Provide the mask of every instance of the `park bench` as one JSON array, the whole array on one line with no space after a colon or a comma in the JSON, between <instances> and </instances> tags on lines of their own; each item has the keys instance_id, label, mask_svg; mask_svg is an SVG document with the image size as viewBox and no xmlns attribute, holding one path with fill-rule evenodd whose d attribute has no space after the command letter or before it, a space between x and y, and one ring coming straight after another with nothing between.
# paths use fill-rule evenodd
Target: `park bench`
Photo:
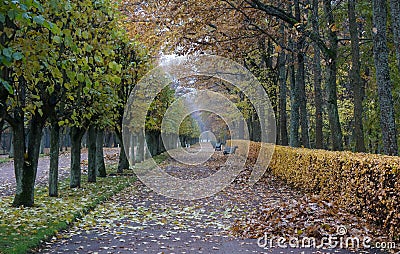
<instances>
[{"instance_id":1,"label":"park bench","mask_svg":"<svg viewBox=\"0 0 400 254\"><path fill-rule=\"evenodd\" d=\"M230 154L234 154L236 150L238 147L239 146L228 147L230 146L226 147L225 148L223 152L224 155Z\"/></svg>"}]
</instances>

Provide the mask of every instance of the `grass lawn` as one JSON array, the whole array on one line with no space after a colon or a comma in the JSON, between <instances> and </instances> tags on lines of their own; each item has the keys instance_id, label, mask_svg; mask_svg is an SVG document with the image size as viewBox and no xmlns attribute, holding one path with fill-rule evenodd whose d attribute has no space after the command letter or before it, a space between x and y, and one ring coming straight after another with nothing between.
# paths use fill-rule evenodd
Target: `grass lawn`
<instances>
[{"instance_id":1,"label":"grass lawn","mask_svg":"<svg viewBox=\"0 0 400 254\"><path fill-rule=\"evenodd\" d=\"M87 183L87 176L82 176L82 188L74 189L69 189L69 180L60 181L59 188L60 197L56 198L48 197L48 189L45 187L38 188L35 192L35 206L31 208L26 208L22 207L18 208L11 207L13 196L0 198L0 253L25 253L30 249L39 245L42 240L50 238L59 231L67 228L72 222L86 214L100 203L112 196L131 184L136 179L135 177L117 176L102 178L97 178L97 183Z\"/></svg>"},{"instance_id":2,"label":"grass lawn","mask_svg":"<svg viewBox=\"0 0 400 254\"><path fill-rule=\"evenodd\" d=\"M8 162L12 160L12 158L4 157L0 157L0 164Z\"/></svg>"}]
</instances>

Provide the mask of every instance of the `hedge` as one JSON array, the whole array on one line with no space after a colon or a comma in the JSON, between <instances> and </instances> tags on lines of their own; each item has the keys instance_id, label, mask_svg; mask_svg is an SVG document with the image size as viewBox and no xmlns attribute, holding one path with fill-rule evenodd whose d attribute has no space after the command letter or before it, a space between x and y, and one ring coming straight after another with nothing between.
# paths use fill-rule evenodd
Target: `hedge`
<instances>
[{"instance_id":1,"label":"hedge","mask_svg":"<svg viewBox=\"0 0 400 254\"><path fill-rule=\"evenodd\" d=\"M391 238L395 240L400 238L400 157L348 152L336 152L321 150L275 146L275 150L267 171L273 174L292 186L309 193L313 193L347 211L362 217L386 230ZM251 142L249 157L250 162L254 163L260 147L260 143ZM234 140L231 144L244 147L245 141ZM238 153L244 155L246 149L238 149Z\"/></svg>"}]
</instances>

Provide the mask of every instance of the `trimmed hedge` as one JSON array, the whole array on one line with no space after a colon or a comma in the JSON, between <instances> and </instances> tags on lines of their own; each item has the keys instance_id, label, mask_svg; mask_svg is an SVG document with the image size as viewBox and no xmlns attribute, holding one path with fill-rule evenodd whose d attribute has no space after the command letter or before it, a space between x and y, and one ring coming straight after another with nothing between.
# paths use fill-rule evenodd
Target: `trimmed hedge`
<instances>
[{"instance_id":1,"label":"trimmed hedge","mask_svg":"<svg viewBox=\"0 0 400 254\"><path fill-rule=\"evenodd\" d=\"M339 207L364 218L388 231L389 236L395 240L400 238L400 157L348 152L336 152L321 150L276 146L268 171L292 186L307 192L320 195L324 199ZM253 164L258 154L254 151L259 151L260 143L251 142L249 159ZM244 141L234 140L232 145L244 146ZM240 154L245 152L239 149Z\"/></svg>"}]
</instances>

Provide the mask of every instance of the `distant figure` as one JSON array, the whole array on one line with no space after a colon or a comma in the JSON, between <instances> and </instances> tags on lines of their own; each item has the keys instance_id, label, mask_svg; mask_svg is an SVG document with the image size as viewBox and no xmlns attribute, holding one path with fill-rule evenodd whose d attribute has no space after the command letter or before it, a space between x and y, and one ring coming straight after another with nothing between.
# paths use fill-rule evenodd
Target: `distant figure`
<instances>
[{"instance_id":1,"label":"distant figure","mask_svg":"<svg viewBox=\"0 0 400 254\"><path fill-rule=\"evenodd\" d=\"M238 148L238 146L228 147L230 146L226 147L225 148L223 152L224 155L230 154L234 154L236 149Z\"/></svg>"},{"instance_id":2,"label":"distant figure","mask_svg":"<svg viewBox=\"0 0 400 254\"><path fill-rule=\"evenodd\" d=\"M216 143L215 146L215 151L221 151L222 148L222 144L220 143Z\"/></svg>"}]
</instances>

